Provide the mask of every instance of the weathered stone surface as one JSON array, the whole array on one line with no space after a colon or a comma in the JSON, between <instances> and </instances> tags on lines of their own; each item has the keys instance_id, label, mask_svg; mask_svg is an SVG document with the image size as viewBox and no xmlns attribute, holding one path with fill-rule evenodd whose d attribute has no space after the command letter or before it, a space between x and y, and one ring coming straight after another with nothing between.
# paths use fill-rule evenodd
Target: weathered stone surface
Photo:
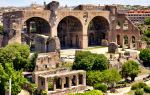
<instances>
[{"instance_id":1,"label":"weathered stone surface","mask_svg":"<svg viewBox=\"0 0 150 95\"><path fill-rule=\"evenodd\" d=\"M38 54L36 61L35 71L41 71L48 70L58 67L61 62L60 61L60 57L58 56L60 56L58 52L52 52L48 53L42 53Z\"/></svg>"},{"instance_id":2,"label":"weathered stone surface","mask_svg":"<svg viewBox=\"0 0 150 95\"><path fill-rule=\"evenodd\" d=\"M52 37L58 36L61 41L61 46L65 45L64 46L64 48L87 48L89 43L87 42L90 42L92 46L94 42L97 43L93 45L100 45L102 41L102 45L107 45L107 42L104 41L104 44L102 40L103 38L109 42L117 42L120 46L124 46L124 36L128 36L128 46L132 48L131 45L133 46L131 43L132 36L134 36L136 41L140 39L140 32L137 27L136 27L126 18L124 14L120 14L116 12L117 8L110 6L99 6L85 5L81 5L77 7L74 9L69 9L65 8L59 9L59 3L56 1L54 1L45 6L47 8L43 8L43 10L32 9L19 11L4 13L3 16L3 21L4 29L6 36L4 40L5 45L15 42L23 43L22 42L22 36L23 28L25 25L27 29L27 33L30 32L30 26L32 26L27 24L30 24L28 23L33 21L38 22L37 28L36 31L40 31L41 35L44 31L48 32L49 36ZM88 27L90 23L95 17L99 17L100 21L93 21L95 22L94 27L99 28L94 30L90 29L87 30L87 25ZM125 33L122 26L120 29L116 29L117 23L120 23L118 22L122 22L127 24L128 28L126 31ZM70 24L65 24L63 27L63 25L66 21ZM70 23L68 22L65 18L69 19ZM60 24L61 24L59 29L57 29L59 25ZM93 10L94 11L89 11L89 10ZM73 25L72 23L73 21L74 23ZM31 34L33 33L29 33L29 35ZM36 19L34 18L39 17ZM95 26L98 25L99 27ZM99 10L96 9L98 8ZM31 19L33 20L28 20ZM118 34L118 39L117 37Z\"/></svg>"},{"instance_id":3,"label":"weathered stone surface","mask_svg":"<svg viewBox=\"0 0 150 95\"><path fill-rule=\"evenodd\" d=\"M35 40L35 51L39 53L44 53L49 52L47 50L48 46L47 45L47 41L49 37L49 36L42 35L38 34L36 34L35 37L34 42Z\"/></svg>"},{"instance_id":4,"label":"weathered stone surface","mask_svg":"<svg viewBox=\"0 0 150 95\"><path fill-rule=\"evenodd\" d=\"M102 41L102 46L108 46L108 41L104 39Z\"/></svg>"},{"instance_id":5,"label":"weathered stone surface","mask_svg":"<svg viewBox=\"0 0 150 95\"><path fill-rule=\"evenodd\" d=\"M109 42L108 48L108 52L111 53L117 53L118 51L118 46L115 42L111 42L110 44Z\"/></svg>"},{"instance_id":6,"label":"weathered stone surface","mask_svg":"<svg viewBox=\"0 0 150 95\"><path fill-rule=\"evenodd\" d=\"M48 42L48 52L53 52L61 50L60 49L60 42L58 37L52 37L54 38L49 38L47 44Z\"/></svg>"},{"instance_id":7,"label":"weathered stone surface","mask_svg":"<svg viewBox=\"0 0 150 95\"><path fill-rule=\"evenodd\" d=\"M37 34L35 37L34 42L35 40L35 51L39 53L44 53L53 52L57 51L58 53L60 49L60 42L58 38L59 37L55 37L51 38L48 36Z\"/></svg>"},{"instance_id":8,"label":"weathered stone surface","mask_svg":"<svg viewBox=\"0 0 150 95\"><path fill-rule=\"evenodd\" d=\"M137 50L145 49L147 46L147 45L146 41L144 41L138 40L137 43Z\"/></svg>"}]
</instances>

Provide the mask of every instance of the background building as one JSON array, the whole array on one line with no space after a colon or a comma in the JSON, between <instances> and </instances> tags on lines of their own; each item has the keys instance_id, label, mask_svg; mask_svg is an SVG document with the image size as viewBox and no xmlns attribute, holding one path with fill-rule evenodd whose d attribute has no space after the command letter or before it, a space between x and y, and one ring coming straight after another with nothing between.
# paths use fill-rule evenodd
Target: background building
<instances>
[{"instance_id":1,"label":"background building","mask_svg":"<svg viewBox=\"0 0 150 95\"><path fill-rule=\"evenodd\" d=\"M126 13L127 16L131 21L132 22L136 25L141 24L143 24L145 19L149 17L150 17L150 9L148 10L131 10Z\"/></svg>"}]
</instances>

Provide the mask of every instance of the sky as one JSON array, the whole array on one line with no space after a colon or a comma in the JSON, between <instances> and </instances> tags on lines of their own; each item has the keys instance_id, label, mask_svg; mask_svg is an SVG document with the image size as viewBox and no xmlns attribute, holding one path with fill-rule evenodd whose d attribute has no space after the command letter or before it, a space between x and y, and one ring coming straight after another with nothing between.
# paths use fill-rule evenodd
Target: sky
<instances>
[{"instance_id":1,"label":"sky","mask_svg":"<svg viewBox=\"0 0 150 95\"><path fill-rule=\"evenodd\" d=\"M61 6L65 6L65 5L69 6L73 6L81 4L94 4L98 5L101 4L99 5L114 4L118 4L133 5L146 5L144 6L150 5L150 0L56 0L54 1L59 1ZM53 0L0 0L0 7L15 6L28 6L32 4L33 3L40 4L42 5L44 1L47 3L48 3Z\"/></svg>"}]
</instances>

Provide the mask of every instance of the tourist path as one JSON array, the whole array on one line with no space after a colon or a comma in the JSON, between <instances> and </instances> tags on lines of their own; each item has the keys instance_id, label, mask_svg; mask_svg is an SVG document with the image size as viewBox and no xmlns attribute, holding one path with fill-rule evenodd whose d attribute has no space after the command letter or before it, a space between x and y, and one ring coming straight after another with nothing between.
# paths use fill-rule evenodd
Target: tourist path
<instances>
[{"instance_id":1,"label":"tourist path","mask_svg":"<svg viewBox=\"0 0 150 95\"><path fill-rule=\"evenodd\" d=\"M131 89L131 85L130 87L120 88L115 90L119 93L108 93L105 95L128 95L125 93L128 93ZM146 75L141 75L137 77L136 77L135 81L137 81L141 80L150 74L144 74ZM150 84L150 80L145 82L146 84Z\"/></svg>"}]
</instances>

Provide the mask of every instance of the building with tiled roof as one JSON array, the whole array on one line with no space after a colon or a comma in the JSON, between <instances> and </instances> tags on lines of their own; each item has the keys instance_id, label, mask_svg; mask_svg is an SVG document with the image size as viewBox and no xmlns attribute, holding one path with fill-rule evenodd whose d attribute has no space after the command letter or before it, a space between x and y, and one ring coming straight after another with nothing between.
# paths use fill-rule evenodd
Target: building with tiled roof
<instances>
[{"instance_id":1,"label":"building with tiled roof","mask_svg":"<svg viewBox=\"0 0 150 95\"><path fill-rule=\"evenodd\" d=\"M150 17L150 10L131 10L126 13L126 14L129 19L135 24L138 25L139 24L143 24L145 19L149 17Z\"/></svg>"}]
</instances>

